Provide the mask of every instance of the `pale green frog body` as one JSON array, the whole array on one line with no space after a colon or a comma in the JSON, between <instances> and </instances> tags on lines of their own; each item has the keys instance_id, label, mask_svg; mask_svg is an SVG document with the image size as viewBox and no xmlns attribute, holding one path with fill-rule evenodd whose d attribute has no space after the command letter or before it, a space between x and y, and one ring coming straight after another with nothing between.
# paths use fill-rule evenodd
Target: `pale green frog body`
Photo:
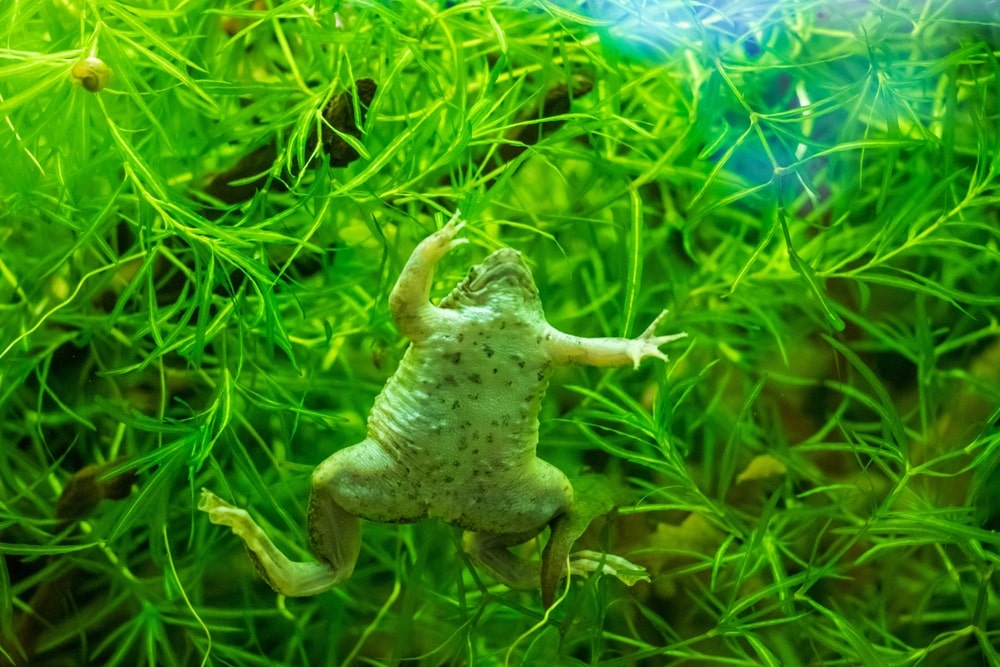
<instances>
[{"instance_id":1,"label":"pale green frog body","mask_svg":"<svg viewBox=\"0 0 1000 667\"><path fill-rule=\"evenodd\" d=\"M545 605L552 604L559 579L566 575L572 539L568 517L573 501L572 487L562 472L536 457L539 409L553 369L567 362L603 366L637 364L645 357L667 358L658 347L685 334L655 336L659 317L639 338L581 338L559 332L546 322L532 275L517 251L501 248L471 270L467 278L435 307L428 301L434 266L447 251L466 240L454 236L465 225L456 218L416 246L390 296L390 309L399 331L412 342L396 371L377 398L369 416L366 440L336 452L314 470L308 516L310 546L319 561L302 563L287 560L248 515L205 490L200 506L214 523L226 525L243 538L262 575L275 590L286 595L312 595L338 584L351 575L360 549L359 518L397 523L437 517L466 531L465 548L475 561L499 580L514 588L541 588ZM508 547L531 540L550 524L553 530L540 564L511 554ZM572 573L637 567L613 555L595 560L590 553L569 564Z\"/></svg>"}]
</instances>

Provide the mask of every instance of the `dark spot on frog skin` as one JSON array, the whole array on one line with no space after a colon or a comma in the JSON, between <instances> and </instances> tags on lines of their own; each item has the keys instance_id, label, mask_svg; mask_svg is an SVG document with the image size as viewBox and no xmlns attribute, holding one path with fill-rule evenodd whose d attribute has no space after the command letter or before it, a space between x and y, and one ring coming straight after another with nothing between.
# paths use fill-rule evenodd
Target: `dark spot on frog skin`
<instances>
[{"instance_id":1,"label":"dark spot on frog skin","mask_svg":"<svg viewBox=\"0 0 1000 667\"><path fill-rule=\"evenodd\" d=\"M454 410L458 410L460 406L460 403L458 399L455 399L452 405L451 409Z\"/></svg>"},{"instance_id":2,"label":"dark spot on frog skin","mask_svg":"<svg viewBox=\"0 0 1000 667\"><path fill-rule=\"evenodd\" d=\"M481 377L479 373L472 373L467 376L467 378L470 383L478 385L482 383Z\"/></svg>"},{"instance_id":3,"label":"dark spot on frog skin","mask_svg":"<svg viewBox=\"0 0 1000 667\"><path fill-rule=\"evenodd\" d=\"M462 353L460 352L456 352L448 356L448 358L453 364L457 365L461 363L461 359Z\"/></svg>"},{"instance_id":4,"label":"dark spot on frog skin","mask_svg":"<svg viewBox=\"0 0 1000 667\"><path fill-rule=\"evenodd\" d=\"M494 355L495 351L491 346L487 345L483 345L483 350L487 357L491 357Z\"/></svg>"}]
</instances>

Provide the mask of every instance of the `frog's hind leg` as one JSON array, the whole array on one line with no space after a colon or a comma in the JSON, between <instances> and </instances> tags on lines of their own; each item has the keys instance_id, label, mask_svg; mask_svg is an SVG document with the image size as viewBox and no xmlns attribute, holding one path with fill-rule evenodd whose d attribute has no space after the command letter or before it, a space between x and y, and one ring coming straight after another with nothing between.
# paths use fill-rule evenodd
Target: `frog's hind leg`
<instances>
[{"instance_id":1,"label":"frog's hind leg","mask_svg":"<svg viewBox=\"0 0 1000 667\"><path fill-rule=\"evenodd\" d=\"M566 575L568 554L575 537L569 530L565 518L573 503L573 490L565 475L553 466L536 458L527 474L495 491L481 493L475 511L468 507L461 525L475 529L465 534L463 547L472 559L495 578L513 589L531 589L541 587L543 603L547 608L554 600L559 580ZM522 544L538 536L546 526L551 526L552 530L541 561L524 559L507 548Z\"/></svg>"},{"instance_id":2,"label":"frog's hind leg","mask_svg":"<svg viewBox=\"0 0 1000 667\"><path fill-rule=\"evenodd\" d=\"M310 546L313 552L328 569L329 577L328 587L347 579L353 572L360 550L360 536L359 517L382 522L405 523L418 520L426 516L426 507L413 500L415 492L410 481L394 459L373 440L369 438L353 446L340 450L321 463L313 472L307 520Z\"/></svg>"},{"instance_id":3,"label":"frog's hind leg","mask_svg":"<svg viewBox=\"0 0 1000 667\"><path fill-rule=\"evenodd\" d=\"M242 539L259 574L276 592L288 596L306 596L318 594L334 586L350 576L360 548L360 533L357 519L353 517L338 519L337 531L341 541L341 550L347 563L334 567L327 559L323 562L298 562L290 560L279 550L245 510L234 507L207 490L203 490L198 508L208 513L211 523L230 527L233 533Z\"/></svg>"},{"instance_id":4,"label":"frog's hind leg","mask_svg":"<svg viewBox=\"0 0 1000 667\"><path fill-rule=\"evenodd\" d=\"M349 578L353 572L360 551L361 541L360 523L357 516L344 509L338 501L330 486L326 484L321 476L314 473L307 518L310 546L313 552L328 569L330 579L328 588L333 586Z\"/></svg>"},{"instance_id":5,"label":"frog's hind leg","mask_svg":"<svg viewBox=\"0 0 1000 667\"><path fill-rule=\"evenodd\" d=\"M495 579L513 589L522 590L530 590L539 588L541 565L540 561L525 559L511 552L508 548L525 543L534 538L544 529L544 525L535 530L517 533L497 534L478 532L466 532L463 539L463 548L479 567L486 571Z\"/></svg>"},{"instance_id":6,"label":"frog's hind leg","mask_svg":"<svg viewBox=\"0 0 1000 667\"><path fill-rule=\"evenodd\" d=\"M544 527L537 530L500 535L468 532L464 537L464 549L477 564L498 580L513 589L528 590L541 587L542 601L545 608L551 607L555 600L559 582L571 571L577 573L575 569L568 568L570 550L576 537L572 530L568 512L556 517L551 523L551 533L545 547L541 561L529 560L516 555L507 548L522 544L536 537Z\"/></svg>"}]
</instances>

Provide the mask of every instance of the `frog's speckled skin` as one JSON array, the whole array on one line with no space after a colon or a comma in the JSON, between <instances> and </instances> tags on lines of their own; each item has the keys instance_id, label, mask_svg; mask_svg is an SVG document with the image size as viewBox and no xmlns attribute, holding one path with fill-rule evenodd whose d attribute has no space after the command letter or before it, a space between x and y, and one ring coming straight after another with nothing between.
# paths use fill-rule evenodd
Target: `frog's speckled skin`
<instances>
[{"instance_id":1,"label":"frog's speckled skin","mask_svg":"<svg viewBox=\"0 0 1000 667\"><path fill-rule=\"evenodd\" d=\"M436 516L467 531L466 548L479 564L513 588L542 587L545 604L551 603L571 545L559 523L572 504L572 487L562 472L536 457L539 409L553 368L558 364L623 365L651 356L666 359L659 346L684 335L654 336L659 317L639 338L580 338L559 332L546 323L532 275L516 250L500 249L488 257L436 307L428 301L434 266L448 250L466 241L454 235L465 225L456 218L419 244L405 266L389 299L396 326L412 341L397 370L377 398L369 417L367 439L335 453L314 470L308 520L311 544L319 563L294 563L283 556L247 514L205 491L200 506L215 523L229 526L244 539L262 575L280 594L309 596L337 584L351 575L361 543L357 517L386 522L408 522ZM532 539L550 523L554 527L540 577L539 565L512 555L506 547Z\"/></svg>"},{"instance_id":2,"label":"frog's speckled skin","mask_svg":"<svg viewBox=\"0 0 1000 667\"><path fill-rule=\"evenodd\" d=\"M554 364L540 343L547 328L530 273L516 251L500 250L491 255L441 303L445 306L424 316L436 321L432 332L413 341L397 370L376 400L369 419L369 437L360 447L383 451L391 463L384 479L368 480L347 508L364 517L382 521L414 520L434 515L470 531L497 533L537 529L571 501L572 490L562 474L535 458L539 408ZM338 466L336 455L329 463Z\"/></svg>"}]
</instances>

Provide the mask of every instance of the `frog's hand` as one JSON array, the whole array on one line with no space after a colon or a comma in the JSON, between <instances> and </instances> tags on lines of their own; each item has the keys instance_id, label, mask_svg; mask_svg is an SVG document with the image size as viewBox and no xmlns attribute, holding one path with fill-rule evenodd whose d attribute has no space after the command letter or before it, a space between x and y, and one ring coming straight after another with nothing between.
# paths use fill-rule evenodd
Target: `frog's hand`
<instances>
[{"instance_id":1,"label":"frog's hand","mask_svg":"<svg viewBox=\"0 0 1000 667\"><path fill-rule=\"evenodd\" d=\"M654 331L669 312L664 309L638 338L629 340L628 356L632 360L634 368L638 368L642 360L649 357L659 358L665 362L669 360L667 355L661 351L659 347L673 341L681 339L687 336L687 332L657 336Z\"/></svg>"},{"instance_id":2,"label":"frog's hand","mask_svg":"<svg viewBox=\"0 0 1000 667\"><path fill-rule=\"evenodd\" d=\"M247 550L260 576L278 593L287 596L310 596L324 591L338 584L341 578L327 565L315 562L297 562L289 560L271 541L245 510L234 507L204 488L197 508L207 513L211 522L218 525L227 526L244 541Z\"/></svg>"}]
</instances>

